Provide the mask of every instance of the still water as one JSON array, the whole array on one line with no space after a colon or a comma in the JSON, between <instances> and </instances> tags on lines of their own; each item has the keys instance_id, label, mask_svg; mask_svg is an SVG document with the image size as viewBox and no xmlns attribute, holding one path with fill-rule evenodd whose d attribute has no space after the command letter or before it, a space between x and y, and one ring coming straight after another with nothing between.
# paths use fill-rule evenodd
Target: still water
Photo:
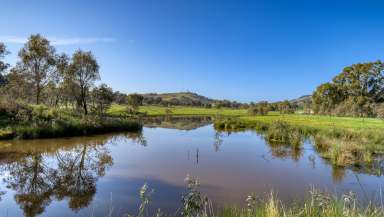
<instances>
[{"instance_id":1,"label":"still water","mask_svg":"<svg viewBox=\"0 0 384 217\"><path fill-rule=\"evenodd\" d=\"M105 216L110 212L115 216L121 216L126 213L136 214L139 203L139 189L146 182L153 190L151 207L155 209L160 208L166 213L174 213L181 204L181 196L185 190L184 178L188 174L199 177L202 191L211 199L217 208L229 205L245 205L245 197L253 192L261 198L272 190L284 201L296 201L302 199L311 186L335 193L354 191L363 199L378 200L379 190L384 183L384 176L370 174L362 168L343 169L334 167L316 153L310 142L306 141L301 150L294 150L289 147L268 145L262 136L250 131L227 134L215 131L208 118L190 118L169 120L157 119L147 120L142 133L114 134L74 138L24 141L0 142L0 198L0 216Z\"/></svg>"}]
</instances>

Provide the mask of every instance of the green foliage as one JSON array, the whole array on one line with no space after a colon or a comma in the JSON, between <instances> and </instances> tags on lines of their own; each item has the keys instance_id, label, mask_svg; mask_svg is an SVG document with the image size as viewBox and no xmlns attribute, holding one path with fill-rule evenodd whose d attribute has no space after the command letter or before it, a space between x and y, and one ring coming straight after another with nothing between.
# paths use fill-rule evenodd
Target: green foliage
<instances>
[{"instance_id":1,"label":"green foliage","mask_svg":"<svg viewBox=\"0 0 384 217\"><path fill-rule=\"evenodd\" d=\"M12 129L9 128L5 128L1 129L0 127L0 140L3 140L10 139L14 138L14 131L13 133Z\"/></svg>"},{"instance_id":2,"label":"green foliage","mask_svg":"<svg viewBox=\"0 0 384 217\"><path fill-rule=\"evenodd\" d=\"M4 85L6 82L6 81L2 73L9 67L9 64L6 63L1 60L6 56L4 55L7 55L9 53L4 44L0 42L0 86Z\"/></svg>"},{"instance_id":3,"label":"green foliage","mask_svg":"<svg viewBox=\"0 0 384 217\"><path fill-rule=\"evenodd\" d=\"M373 117L378 115L374 109L375 105L384 102L384 63L377 61L373 62L354 64L343 69L341 73L333 78L332 82L323 84L318 87L313 94L313 111L317 114L324 114L363 117Z\"/></svg>"},{"instance_id":4,"label":"green foliage","mask_svg":"<svg viewBox=\"0 0 384 217\"><path fill-rule=\"evenodd\" d=\"M270 109L268 102L264 101L257 103L249 107L248 111L250 115L267 115Z\"/></svg>"},{"instance_id":5,"label":"green foliage","mask_svg":"<svg viewBox=\"0 0 384 217\"><path fill-rule=\"evenodd\" d=\"M92 97L94 106L93 110L94 109L98 115L104 115L107 109L112 103L114 99L114 94L112 88L108 87L106 84L102 84L98 87L93 89L92 93Z\"/></svg>"},{"instance_id":6,"label":"green foliage","mask_svg":"<svg viewBox=\"0 0 384 217\"><path fill-rule=\"evenodd\" d=\"M141 124L136 121L122 119L116 118L102 118L102 119L95 117L80 118L72 117L67 117L67 119L57 120L51 123L47 123L36 125L20 125L16 126L12 129L14 133L14 137L22 139L49 138L65 137L74 136L80 136L85 135L106 133L111 132L126 131L130 132L140 131L142 127Z\"/></svg>"},{"instance_id":7,"label":"green foliage","mask_svg":"<svg viewBox=\"0 0 384 217\"><path fill-rule=\"evenodd\" d=\"M57 118L57 114L53 109L49 109L47 106L43 105L31 105L32 111L32 120L36 122L47 122L52 121L56 116Z\"/></svg>"},{"instance_id":8,"label":"green foliage","mask_svg":"<svg viewBox=\"0 0 384 217\"><path fill-rule=\"evenodd\" d=\"M89 92L90 88L94 85L94 82L100 79L99 70L99 66L95 58L91 52L86 52L79 50L74 53L72 57L72 61L69 66L68 70L70 79L72 84L72 88L79 89L74 92L78 94L74 97L77 99L77 103L80 104L83 109L85 115L89 114L88 113L88 104Z\"/></svg>"},{"instance_id":9,"label":"green foliage","mask_svg":"<svg viewBox=\"0 0 384 217\"><path fill-rule=\"evenodd\" d=\"M40 35L38 34L36 35L31 35L24 47L20 50L19 55L20 60L17 64L16 68L19 73L24 74L28 84L29 83L32 84L35 97L35 103L38 104L41 102L41 96L42 92L55 70L56 63L56 59L55 48L51 46L49 41Z\"/></svg>"},{"instance_id":10,"label":"green foliage","mask_svg":"<svg viewBox=\"0 0 384 217\"><path fill-rule=\"evenodd\" d=\"M138 94L131 94L127 96L127 99L128 105L137 110L143 103L143 101L144 97L142 95Z\"/></svg>"}]
</instances>

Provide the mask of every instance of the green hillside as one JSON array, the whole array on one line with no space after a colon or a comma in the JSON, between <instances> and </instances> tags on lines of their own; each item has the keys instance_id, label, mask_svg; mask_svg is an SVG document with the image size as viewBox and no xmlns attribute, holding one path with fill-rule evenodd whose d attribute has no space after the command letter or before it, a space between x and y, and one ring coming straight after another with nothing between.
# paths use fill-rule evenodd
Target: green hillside
<instances>
[{"instance_id":1,"label":"green hillside","mask_svg":"<svg viewBox=\"0 0 384 217\"><path fill-rule=\"evenodd\" d=\"M178 92L174 93L155 93L141 94L144 98L144 104L158 104L169 105L167 104L176 105L203 105L212 104L216 101L214 100L209 98L198 94L197 93L187 92Z\"/></svg>"}]
</instances>

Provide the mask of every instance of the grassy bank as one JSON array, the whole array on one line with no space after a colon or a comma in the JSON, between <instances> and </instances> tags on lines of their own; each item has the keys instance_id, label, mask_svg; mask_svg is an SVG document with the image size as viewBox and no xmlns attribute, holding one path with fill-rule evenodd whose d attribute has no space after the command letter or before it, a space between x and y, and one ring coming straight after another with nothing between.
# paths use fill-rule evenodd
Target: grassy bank
<instances>
[{"instance_id":1,"label":"grassy bank","mask_svg":"<svg viewBox=\"0 0 384 217\"><path fill-rule=\"evenodd\" d=\"M381 174L382 170L380 166L380 161L381 157L384 153L384 135L381 129L373 128L335 127L328 127L312 125L309 120L307 125L302 121L299 125L297 120L294 122L281 119L270 120L244 117L238 118L224 118L216 120L214 124L215 128L220 131L231 131L254 130L259 133L265 138L266 142L272 145L288 145L295 149L300 149L306 139L311 141L315 148L322 157L330 161L333 165L345 167L350 166L363 167L371 170L375 174Z\"/></svg>"},{"instance_id":2,"label":"grassy bank","mask_svg":"<svg viewBox=\"0 0 384 217\"><path fill-rule=\"evenodd\" d=\"M140 131L142 127L138 121L112 118L80 118L69 121L57 121L52 123L40 124L24 124L9 126L0 130L0 139L25 139L48 138L68 137L88 135L105 133L112 132L122 132L120 131L131 132Z\"/></svg>"},{"instance_id":3,"label":"grassy bank","mask_svg":"<svg viewBox=\"0 0 384 217\"><path fill-rule=\"evenodd\" d=\"M51 108L43 106L30 106L29 112L20 112L16 115L10 116L3 116L0 128L0 139L25 139L48 138L52 138L78 136L123 131L132 132L141 130L142 126L138 120L134 118L125 118L111 117L104 115L91 114L86 116L75 112L69 109Z\"/></svg>"}]
</instances>

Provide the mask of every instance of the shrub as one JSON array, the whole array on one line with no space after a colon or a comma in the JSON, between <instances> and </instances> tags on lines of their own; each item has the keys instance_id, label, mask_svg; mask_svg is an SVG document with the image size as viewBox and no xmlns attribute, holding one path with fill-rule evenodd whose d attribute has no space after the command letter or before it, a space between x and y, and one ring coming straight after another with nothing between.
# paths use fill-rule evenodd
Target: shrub
<instances>
[{"instance_id":1,"label":"shrub","mask_svg":"<svg viewBox=\"0 0 384 217\"><path fill-rule=\"evenodd\" d=\"M269 142L274 143L278 143L287 145L291 145L297 148L301 145L303 138L303 136L299 129L290 126L287 122L278 120L280 121L275 121L270 125L266 134L266 137Z\"/></svg>"},{"instance_id":2,"label":"shrub","mask_svg":"<svg viewBox=\"0 0 384 217\"><path fill-rule=\"evenodd\" d=\"M268 102L261 102L259 103L258 103L252 106L248 109L248 113L251 115L267 115L270 109Z\"/></svg>"}]
</instances>

